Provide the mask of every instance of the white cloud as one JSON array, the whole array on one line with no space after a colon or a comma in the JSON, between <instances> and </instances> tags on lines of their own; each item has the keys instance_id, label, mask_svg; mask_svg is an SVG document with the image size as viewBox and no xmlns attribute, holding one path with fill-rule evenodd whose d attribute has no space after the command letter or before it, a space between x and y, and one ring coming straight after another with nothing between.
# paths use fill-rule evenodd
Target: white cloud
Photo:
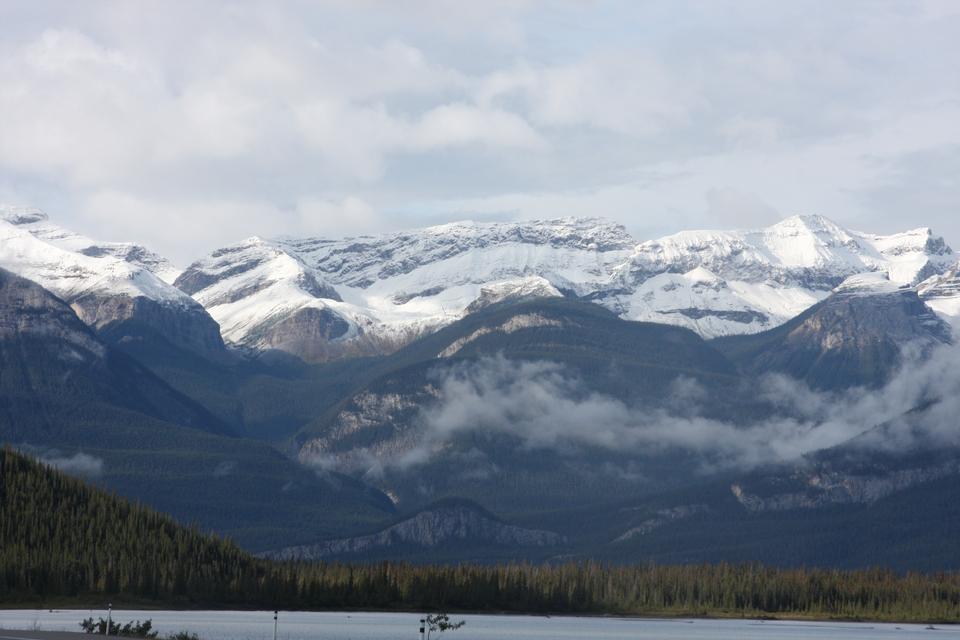
<instances>
[{"instance_id":1,"label":"white cloud","mask_svg":"<svg viewBox=\"0 0 960 640\"><path fill-rule=\"evenodd\" d=\"M614 216L642 235L698 226L753 224L773 212L816 211L857 226L884 231L900 228L921 202L923 219L960 244L960 223L949 205L960 193L951 168L921 161L959 142L960 77L954 71L960 17L949 2L810 4L747 2L482 3L266 2L184 4L10 1L0 7L0 193L23 194L67 226L157 245L162 252L188 256L213 245L231 214L244 230L270 236L278 232L340 233L341 225L324 227L296 213L305 203L363 201L386 227L401 210L406 224L457 218L474 211L524 217L583 213ZM109 194L120 194L156 215L132 215L109 226L106 212L92 212ZM193 236L175 238L160 211L186 210ZM896 197L883 188L893 178Z\"/></svg>"},{"instance_id":2,"label":"white cloud","mask_svg":"<svg viewBox=\"0 0 960 640\"><path fill-rule=\"evenodd\" d=\"M349 170L350 177L369 182L382 177L385 161L390 154L424 152L471 145L489 148L538 150L544 146L542 139L521 117L496 109L482 108L462 103L443 104L430 109L413 120L398 117L390 113L384 105L354 106L336 100L322 99L294 108L300 129L312 147L330 163Z\"/></svg>"},{"instance_id":3,"label":"white cloud","mask_svg":"<svg viewBox=\"0 0 960 640\"><path fill-rule=\"evenodd\" d=\"M678 76L657 59L642 52L628 50L607 53L572 64L539 68L523 65L511 71L494 73L480 83L478 95L481 102L494 104L519 94L534 122L549 127L574 127L583 126L641 138L664 132L686 123L701 100L687 79Z\"/></svg>"},{"instance_id":4,"label":"white cloud","mask_svg":"<svg viewBox=\"0 0 960 640\"><path fill-rule=\"evenodd\" d=\"M261 233L265 220L277 234L287 233L291 228L290 220L297 215L295 211L284 211L267 202L240 200L186 200L151 198L146 199L127 192L105 190L92 193L80 203L79 213L83 226L93 230L96 237L137 238L141 229L150 228L155 243L172 249L167 253L185 266L196 253L175 250L185 237L189 237L192 247L204 247L209 250Z\"/></svg>"},{"instance_id":5,"label":"white cloud","mask_svg":"<svg viewBox=\"0 0 960 640\"><path fill-rule=\"evenodd\" d=\"M52 454L40 458L41 462L59 470L69 475L79 476L89 478L96 478L101 476L103 472L104 462L102 459L82 452L78 452L70 456L65 456Z\"/></svg>"},{"instance_id":6,"label":"white cloud","mask_svg":"<svg viewBox=\"0 0 960 640\"><path fill-rule=\"evenodd\" d=\"M430 149L443 148L455 145L476 144L497 148L540 149L544 146L544 142L537 132L521 117L499 109L481 108L462 103L454 103L436 107L425 113L420 121L414 126L410 146L414 149Z\"/></svg>"},{"instance_id":7,"label":"white cloud","mask_svg":"<svg viewBox=\"0 0 960 640\"><path fill-rule=\"evenodd\" d=\"M960 375L955 367L960 348L945 345L931 354L914 353L907 347L904 367L880 390L857 388L841 393L816 392L794 379L773 375L756 380L753 390L757 398L773 408L769 416L740 423L704 417L711 397L696 381L681 378L674 382L668 401L635 407L604 393L591 392L577 374L560 364L546 361L518 361L494 356L434 370L435 400L424 405L402 447L377 452L361 449L344 458L350 470L379 475L387 468L405 469L430 462L436 454L448 455L450 443L471 433L498 434L515 438L521 447L566 452L588 450L649 457L677 451L693 454L705 473L728 468L747 469L775 463L799 461L805 454L843 444L884 450L906 450L921 443L924 447L960 446L957 416L960 409ZM314 462L334 469L338 461L323 457ZM924 412L911 412L917 407L927 407Z\"/></svg>"},{"instance_id":8,"label":"white cloud","mask_svg":"<svg viewBox=\"0 0 960 640\"><path fill-rule=\"evenodd\" d=\"M605 215L626 224L641 239L686 228L732 228L770 224L781 217L798 213L819 213L862 230L888 233L926 225L950 239L960 239L955 207L949 200L949 194L958 195L953 158L960 143L960 103L930 106L909 115L888 120L870 132L770 149L740 149L684 160L652 163L619 182L572 190L531 191L468 199L460 198L428 205L463 216L510 212L515 216L532 219L560 215ZM915 203L932 204L922 208L909 206L911 197ZM931 161L919 161L919 154L930 154Z\"/></svg>"},{"instance_id":9,"label":"white cloud","mask_svg":"<svg viewBox=\"0 0 960 640\"><path fill-rule=\"evenodd\" d=\"M368 203L356 197L347 197L340 200L307 199L298 203L296 209L300 222L294 226L294 230L337 237L376 233L388 227L389 223Z\"/></svg>"}]
</instances>

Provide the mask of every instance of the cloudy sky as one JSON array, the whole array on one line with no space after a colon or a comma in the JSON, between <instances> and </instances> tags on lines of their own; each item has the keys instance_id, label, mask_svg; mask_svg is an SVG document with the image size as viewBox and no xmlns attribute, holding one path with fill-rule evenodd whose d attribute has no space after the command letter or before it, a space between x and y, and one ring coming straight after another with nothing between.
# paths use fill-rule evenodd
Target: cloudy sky
<instances>
[{"instance_id":1,"label":"cloudy sky","mask_svg":"<svg viewBox=\"0 0 960 640\"><path fill-rule=\"evenodd\" d=\"M821 213L853 228L882 232L929 225L960 246L960 1L753 1L498 2L246 1L164 2L3 0L0 17L0 202L41 206L62 224L106 240L139 239L179 261L250 235L370 233L461 219L497 220L578 215L605 216L622 222L642 240L684 228L757 226L794 213Z\"/></svg>"}]
</instances>

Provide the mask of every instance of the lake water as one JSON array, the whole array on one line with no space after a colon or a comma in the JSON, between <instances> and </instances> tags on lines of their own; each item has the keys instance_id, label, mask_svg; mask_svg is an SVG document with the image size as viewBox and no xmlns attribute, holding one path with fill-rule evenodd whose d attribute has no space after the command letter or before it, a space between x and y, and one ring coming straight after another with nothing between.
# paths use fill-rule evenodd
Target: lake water
<instances>
[{"instance_id":1,"label":"lake water","mask_svg":"<svg viewBox=\"0 0 960 640\"><path fill-rule=\"evenodd\" d=\"M563 640L765 640L942 638L960 640L960 626L938 625L934 631L924 625L736 620L602 618L478 615L454 615L453 619L467 621L461 630L434 635L432 640L552 639ZM278 640L414 640L419 639L417 614L388 613L280 612ZM114 611L114 620L121 622L150 618L162 635L184 630L196 633L204 640L273 640L273 612L191 611ZM87 617L107 617L104 610L1 610L0 628L77 631L79 621Z\"/></svg>"}]
</instances>

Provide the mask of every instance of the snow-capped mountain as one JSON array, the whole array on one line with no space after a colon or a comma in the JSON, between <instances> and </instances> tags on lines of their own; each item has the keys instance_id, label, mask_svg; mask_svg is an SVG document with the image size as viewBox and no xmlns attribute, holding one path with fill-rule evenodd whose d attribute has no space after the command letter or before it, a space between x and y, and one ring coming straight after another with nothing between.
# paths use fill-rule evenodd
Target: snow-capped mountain
<instances>
[{"instance_id":1,"label":"snow-capped mountain","mask_svg":"<svg viewBox=\"0 0 960 640\"><path fill-rule=\"evenodd\" d=\"M945 272L931 277L918 285L918 293L925 303L956 328L960 327L960 261Z\"/></svg>"},{"instance_id":2,"label":"snow-capped mountain","mask_svg":"<svg viewBox=\"0 0 960 640\"><path fill-rule=\"evenodd\" d=\"M926 227L888 236L849 231L820 216L794 216L768 228L744 231L689 231L638 244L622 226L600 219L570 218L513 223L455 223L387 235L336 240L313 238L252 239L217 251L187 268L175 284L201 302L221 325L227 343L255 350L282 349L315 361L343 355L383 353L491 303L509 299L565 295L591 300L614 310L624 318L682 325L706 337L757 332L779 325L828 296L832 290L853 275L874 271L895 286L915 284L948 271L958 255Z\"/></svg>"},{"instance_id":3,"label":"snow-capped mountain","mask_svg":"<svg viewBox=\"0 0 960 640\"><path fill-rule=\"evenodd\" d=\"M175 280L175 285L201 303L220 324L222 336L229 344L256 352L279 350L293 353L307 360L318 361L351 355L366 355L392 350L386 331L366 333L379 323L362 308L342 301L339 293L313 268L279 242L253 237L233 246L215 251L210 256L191 265Z\"/></svg>"},{"instance_id":4,"label":"snow-capped mountain","mask_svg":"<svg viewBox=\"0 0 960 640\"><path fill-rule=\"evenodd\" d=\"M960 288L956 268L958 255L926 227L884 237L847 230L820 216L796 216L764 229L741 231L687 231L639 244L621 225L595 218L570 218L509 223L453 223L412 231L334 240L317 238L253 238L213 252L182 271L139 244L98 242L59 227L37 209L0 207L0 266L35 281L70 303L83 320L98 330L133 321L157 331L176 344L206 351L221 349L220 336L231 346L256 353L279 349L312 362L388 352L492 303L538 297L571 296L601 304L625 318L686 326L705 337L754 333L778 326L818 302L853 275L875 273L858 286L918 286L921 297L946 318L960 317Z\"/></svg>"},{"instance_id":5,"label":"snow-capped mountain","mask_svg":"<svg viewBox=\"0 0 960 640\"><path fill-rule=\"evenodd\" d=\"M746 231L688 231L639 244L631 257L614 271L615 295L604 302L630 319L673 323L686 326L706 337L758 332L781 324L823 298L850 276L867 272L881 272L896 285L914 285L935 274L946 272L958 255L927 227L885 236L848 231L822 216L794 216L768 228Z\"/></svg>"},{"instance_id":6,"label":"snow-capped mountain","mask_svg":"<svg viewBox=\"0 0 960 640\"><path fill-rule=\"evenodd\" d=\"M132 322L157 333L176 344L200 351L222 348L219 329L199 303L163 279L173 279L178 271L162 257L137 244L97 242L51 223L45 213L36 209L17 207L0 207L0 266L40 285L71 305L81 319L96 330L116 331L119 325Z\"/></svg>"},{"instance_id":7,"label":"snow-capped mountain","mask_svg":"<svg viewBox=\"0 0 960 640\"><path fill-rule=\"evenodd\" d=\"M221 325L225 340L234 345L259 350L274 348L289 351L314 361L345 354L381 353L392 350L425 333L452 322L474 305L473 309L498 301L548 295L594 296L606 286L613 268L628 257L635 242L622 226L596 219L564 219L518 223L453 223L411 232L337 240L288 238L268 241L257 237L218 251L188 267L174 283L202 303Z\"/></svg>"}]
</instances>

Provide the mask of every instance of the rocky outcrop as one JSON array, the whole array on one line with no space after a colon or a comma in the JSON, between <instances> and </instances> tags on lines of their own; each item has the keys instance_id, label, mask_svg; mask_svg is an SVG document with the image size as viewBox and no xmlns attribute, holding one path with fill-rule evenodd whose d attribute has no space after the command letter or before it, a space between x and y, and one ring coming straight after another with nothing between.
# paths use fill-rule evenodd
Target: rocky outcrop
<instances>
[{"instance_id":1,"label":"rocky outcrop","mask_svg":"<svg viewBox=\"0 0 960 640\"><path fill-rule=\"evenodd\" d=\"M422 432L414 419L424 405L437 397L438 390L430 385L415 389L364 391L351 398L335 417L331 426L323 436L311 438L301 445L298 455L300 461L310 466L335 469L342 472L364 473L381 468L422 444Z\"/></svg>"},{"instance_id":2,"label":"rocky outcrop","mask_svg":"<svg viewBox=\"0 0 960 640\"><path fill-rule=\"evenodd\" d=\"M53 348L57 344L61 358L83 361L102 360L106 354L106 349L77 317L67 305L34 283L0 268L0 340L36 340L39 344Z\"/></svg>"},{"instance_id":3,"label":"rocky outcrop","mask_svg":"<svg viewBox=\"0 0 960 640\"><path fill-rule=\"evenodd\" d=\"M175 346L197 354L216 359L225 357L226 353L218 325L200 305L165 304L143 296L133 297L122 295L89 294L71 301L71 307L83 321L111 342L121 344L133 340L150 339L151 334L160 336L164 340Z\"/></svg>"},{"instance_id":4,"label":"rocky outcrop","mask_svg":"<svg viewBox=\"0 0 960 640\"><path fill-rule=\"evenodd\" d=\"M565 540L561 535L549 531L530 529L504 523L478 507L467 504L452 504L429 507L404 520L373 534L326 541L316 544L290 547L262 555L279 560L313 560L337 556L360 554L374 555L378 552L399 548L413 548L428 549L450 544L464 545L471 544L511 547L548 547L563 544Z\"/></svg>"},{"instance_id":5,"label":"rocky outcrop","mask_svg":"<svg viewBox=\"0 0 960 640\"><path fill-rule=\"evenodd\" d=\"M951 329L919 298L916 289L884 286L881 290L853 283L784 325L758 335L729 337L712 341L715 346L737 362L743 370L751 374L782 373L807 382L811 387L819 389L839 389L857 386L877 387L883 384L901 364L904 348L925 352L952 341Z\"/></svg>"},{"instance_id":6,"label":"rocky outcrop","mask_svg":"<svg viewBox=\"0 0 960 640\"><path fill-rule=\"evenodd\" d=\"M35 283L0 269L0 396L3 409L0 413L0 427L8 428L7 439L13 433L34 436L36 427L69 430L77 425L89 425L90 420L106 407L123 408L181 425L218 433L231 433L228 427L197 404L171 388L131 358L125 357L103 341L80 319L69 305ZM87 427L76 432L81 438Z\"/></svg>"},{"instance_id":7,"label":"rocky outcrop","mask_svg":"<svg viewBox=\"0 0 960 640\"><path fill-rule=\"evenodd\" d=\"M564 294L548 280L538 276L515 281L493 284L481 288L480 296L464 309L464 316L492 305L507 302L518 302L540 298L560 297Z\"/></svg>"},{"instance_id":8,"label":"rocky outcrop","mask_svg":"<svg viewBox=\"0 0 960 640\"><path fill-rule=\"evenodd\" d=\"M636 538L645 536L670 523L690 518L697 515L709 512L710 508L704 504L683 505L657 510L652 517L629 529L613 540L612 544L627 542Z\"/></svg>"},{"instance_id":9,"label":"rocky outcrop","mask_svg":"<svg viewBox=\"0 0 960 640\"><path fill-rule=\"evenodd\" d=\"M838 470L796 471L789 479L789 483L796 486L793 490L770 493L752 493L743 483L733 483L730 488L732 494L745 509L755 512L821 508L842 504L870 504L887 496L919 484L955 474L960 473L960 461L947 461L931 467L914 467L901 469L879 470L873 473L856 473Z\"/></svg>"},{"instance_id":10,"label":"rocky outcrop","mask_svg":"<svg viewBox=\"0 0 960 640\"><path fill-rule=\"evenodd\" d=\"M468 335L457 339L439 353L439 357L443 358L452 356L459 352L462 348L482 336L494 333L510 334L523 329L538 327L546 327L563 328L566 323L562 320L547 317L539 313L527 313L513 316L498 326L482 327Z\"/></svg>"},{"instance_id":11,"label":"rocky outcrop","mask_svg":"<svg viewBox=\"0 0 960 640\"><path fill-rule=\"evenodd\" d=\"M942 317L954 326L955 331L960 328L960 262L945 273L933 276L923 282L917 287L919 296L925 303Z\"/></svg>"},{"instance_id":12,"label":"rocky outcrop","mask_svg":"<svg viewBox=\"0 0 960 640\"><path fill-rule=\"evenodd\" d=\"M107 340L118 345L129 340L142 340L146 335L158 336L171 345L205 356L217 358L227 357L218 325L200 304L163 279L175 277L177 270L166 260L142 246L131 243L99 242L52 224L44 213L34 209L0 208L0 265L38 284L71 305L80 318Z\"/></svg>"},{"instance_id":13,"label":"rocky outcrop","mask_svg":"<svg viewBox=\"0 0 960 640\"><path fill-rule=\"evenodd\" d=\"M304 360L313 362L328 360L342 354L345 346L338 345L337 341L342 339L351 329L350 324L328 308L305 307L291 314L279 318L258 328L254 336L261 349L276 349L296 354Z\"/></svg>"}]
</instances>

